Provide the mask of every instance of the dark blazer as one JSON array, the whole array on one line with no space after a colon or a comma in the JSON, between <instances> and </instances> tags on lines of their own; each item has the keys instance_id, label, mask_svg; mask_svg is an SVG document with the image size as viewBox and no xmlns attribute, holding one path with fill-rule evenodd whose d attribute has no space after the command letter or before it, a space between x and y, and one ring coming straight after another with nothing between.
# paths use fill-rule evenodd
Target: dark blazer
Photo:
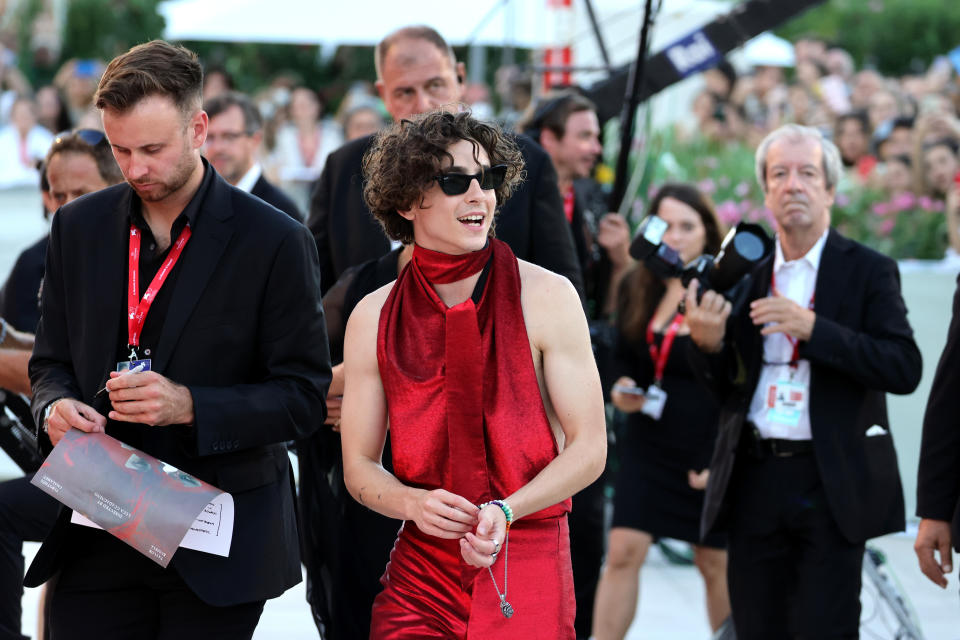
<instances>
[{"instance_id":1,"label":"dark blazer","mask_svg":"<svg viewBox=\"0 0 960 640\"><path fill-rule=\"evenodd\" d=\"M319 290L319 272L314 243L306 228L214 175L189 241L176 267L178 272L151 368L190 389L194 400L195 425L157 427L108 425L107 433L133 432L143 450L230 493L235 499L235 527L229 558L179 548L171 563L187 584L207 604L223 606L275 597L301 580L294 496L285 442L309 436L324 420L324 400L330 377L328 348ZM30 366L34 415L40 425L45 406L64 395L79 399L106 415L110 404L105 395L94 398L117 361L117 341L125 313L130 187L122 184L77 199L56 213L51 231L40 322ZM26 585L37 585L55 573L70 526L66 508L27 573Z\"/></svg>"},{"instance_id":2,"label":"dark blazer","mask_svg":"<svg viewBox=\"0 0 960 640\"><path fill-rule=\"evenodd\" d=\"M920 382L922 360L908 322L896 262L831 230L822 251L815 291L816 320L810 341L800 345L800 357L811 362L810 417L814 454L832 514L844 536L853 544L904 528L904 500L886 407L885 393L910 394ZM721 404L718 434L711 465L700 533L723 529L729 498L727 489L735 469L746 415L760 375L763 339L745 311L729 321L724 348L719 355L707 356L692 346L690 354L698 373L717 392ZM748 300L767 296L774 260L772 255L753 270ZM886 430L885 435L865 436L874 424Z\"/></svg>"},{"instance_id":3,"label":"dark blazer","mask_svg":"<svg viewBox=\"0 0 960 640\"><path fill-rule=\"evenodd\" d=\"M282 211L295 220L302 223L304 218L302 213L292 199L287 196L284 192L271 183L262 174L252 188L250 193Z\"/></svg>"},{"instance_id":4,"label":"dark blazer","mask_svg":"<svg viewBox=\"0 0 960 640\"><path fill-rule=\"evenodd\" d=\"M14 328L31 333L35 332L39 317L38 294L43 277L48 238L45 236L23 251L18 257L0 293L0 317L4 317Z\"/></svg>"},{"instance_id":5,"label":"dark blazer","mask_svg":"<svg viewBox=\"0 0 960 640\"><path fill-rule=\"evenodd\" d=\"M952 318L948 333L946 345L940 359L933 382L924 418L918 475L917 498L917 516L952 522L952 538L954 547L960 552L960 277L958 277L958 288L954 297Z\"/></svg>"},{"instance_id":6,"label":"dark blazer","mask_svg":"<svg viewBox=\"0 0 960 640\"><path fill-rule=\"evenodd\" d=\"M390 242L362 199L362 157L372 143L373 135L346 143L328 157L312 193L308 226L314 234L320 259L322 285L324 293L348 267L378 258L390 250ZM496 222L496 236L508 244L518 258L531 262L567 277L583 297L582 276L570 228L566 221L557 185L557 174L548 156L535 142L524 136L515 136L525 161L526 180L502 207Z\"/></svg>"}]
</instances>

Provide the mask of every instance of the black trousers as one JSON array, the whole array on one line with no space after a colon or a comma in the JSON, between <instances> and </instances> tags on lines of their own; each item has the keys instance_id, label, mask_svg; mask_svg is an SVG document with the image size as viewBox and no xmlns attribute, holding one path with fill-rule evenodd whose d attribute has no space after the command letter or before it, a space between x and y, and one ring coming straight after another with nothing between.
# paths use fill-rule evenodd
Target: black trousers
<instances>
[{"instance_id":1,"label":"black trousers","mask_svg":"<svg viewBox=\"0 0 960 640\"><path fill-rule=\"evenodd\" d=\"M782 638L821 640L836 638L857 638L859 633L861 579L864 543L851 543L842 536L830 511L813 454L756 460L740 454L732 484L728 558L728 582L734 623L738 640Z\"/></svg>"},{"instance_id":2,"label":"black trousers","mask_svg":"<svg viewBox=\"0 0 960 640\"><path fill-rule=\"evenodd\" d=\"M599 579L605 548L604 513L606 477L606 473L572 497L572 509L568 517L570 536L571 560L576 602L575 630L577 639L589 639L592 629L593 612L596 589Z\"/></svg>"},{"instance_id":3,"label":"black trousers","mask_svg":"<svg viewBox=\"0 0 960 640\"><path fill-rule=\"evenodd\" d=\"M39 489L30 484L31 476L17 478L0 483L0 640L22 640L21 627L22 612L21 599L23 593L24 559L22 553L22 542L27 541L39 542L43 540L51 530L59 513L60 503Z\"/></svg>"},{"instance_id":4,"label":"black trousers","mask_svg":"<svg viewBox=\"0 0 960 640\"><path fill-rule=\"evenodd\" d=\"M242 640L251 638L261 615L265 600L224 607L212 606L200 600L187 586L173 568L163 568L105 532L74 525L65 560L48 603L50 640L84 640L88 639L135 640L185 640L189 638L220 640Z\"/></svg>"}]
</instances>

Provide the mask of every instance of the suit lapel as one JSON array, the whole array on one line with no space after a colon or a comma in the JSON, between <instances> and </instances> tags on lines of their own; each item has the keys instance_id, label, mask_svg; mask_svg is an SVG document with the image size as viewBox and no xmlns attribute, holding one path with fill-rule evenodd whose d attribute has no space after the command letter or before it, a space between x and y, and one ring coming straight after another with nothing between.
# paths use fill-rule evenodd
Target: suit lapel
<instances>
[{"instance_id":1,"label":"suit lapel","mask_svg":"<svg viewBox=\"0 0 960 640\"><path fill-rule=\"evenodd\" d=\"M164 371L184 327L213 273L233 233L232 217L233 213L230 197L230 189L219 175L214 175L214 181L201 207L201 215L181 258L183 262L163 325L152 369L160 372Z\"/></svg>"},{"instance_id":2,"label":"suit lapel","mask_svg":"<svg viewBox=\"0 0 960 640\"><path fill-rule=\"evenodd\" d=\"M132 189L127 188L124 195L120 197L118 205L111 210L111 215L107 229L108 240L102 245L110 249L96 252L96 264L93 285L102 294L93 297L99 307L97 314L101 319L101 330L90 333L90 353L103 358L94 369L100 375L105 371L113 371L116 367L116 343L121 321L126 319L126 288L129 221L128 214ZM93 388L91 395L98 390Z\"/></svg>"},{"instance_id":3,"label":"suit lapel","mask_svg":"<svg viewBox=\"0 0 960 640\"><path fill-rule=\"evenodd\" d=\"M831 319L836 319L843 294L846 289L850 269L843 266L843 255L850 247L850 242L831 228L826 240L818 268L815 294L814 309L816 314Z\"/></svg>"},{"instance_id":4,"label":"suit lapel","mask_svg":"<svg viewBox=\"0 0 960 640\"><path fill-rule=\"evenodd\" d=\"M744 335L750 336L750 347L748 359L745 363L750 377L750 388L755 387L760 374L763 352L763 337L749 316L749 301L768 297L773 270L775 252L771 253L757 268L753 274L754 280L751 285L751 289L747 305L741 312L744 325Z\"/></svg>"}]
</instances>

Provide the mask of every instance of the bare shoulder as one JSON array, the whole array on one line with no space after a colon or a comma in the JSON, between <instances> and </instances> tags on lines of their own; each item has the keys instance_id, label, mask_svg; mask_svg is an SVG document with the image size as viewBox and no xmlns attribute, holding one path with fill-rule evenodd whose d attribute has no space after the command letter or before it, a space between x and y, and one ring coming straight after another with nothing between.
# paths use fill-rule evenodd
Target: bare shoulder
<instances>
[{"instance_id":1,"label":"bare shoulder","mask_svg":"<svg viewBox=\"0 0 960 640\"><path fill-rule=\"evenodd\" d=\"M367 334L371 331L375 334L378 326L380 313L394 285L395 280L368 294L358 303L349 317L347 324L347 339L349 340L350 335Z\"/></svg>"},{"instance_id":2,"label":"bare shoulder","mask_svg":"<svg viewBox=\"0 0 960 640\"><path fill-rule=\"evenodd\" d=\"M534 264L518 259L518 263L521 285L521 295L525 316L528 308L534 312L554 313L562 310L571 309L578 313L582 312L582 306L576 290L567 278Z\"/></svg>"},{"instance_id":3,"label":"bare shoulder","mask_svg":"<svg viewBox=\"0 0 960 640\"><path fill-rule=\"evenodd\" d=\"M576 290L567 278L528 262L518 260L521 285L521 301L524 319L530 339L540 347L556 338L556 333L579 332L581 328L586 332L586 323L582 305Z\"/></svg>"}]
</instances>

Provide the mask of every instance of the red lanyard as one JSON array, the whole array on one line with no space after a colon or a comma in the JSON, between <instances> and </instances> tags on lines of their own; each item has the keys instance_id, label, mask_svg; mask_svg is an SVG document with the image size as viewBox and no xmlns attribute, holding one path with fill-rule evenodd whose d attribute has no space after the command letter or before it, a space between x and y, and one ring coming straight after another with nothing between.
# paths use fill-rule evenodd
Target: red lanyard
<instances>
[{"instance_id":1,"label":"red lanyard","mask_svg":"<svg viewBox=\"0 0 960 640\"><path fill-rule=\"evenodd\" d=\"M683 314L676 314L664 335L662 343L662 348L657 347L654 340L654 320L651 318L647 328L646 336L649 347L650 355L655 367L654 376L654 382L659 386L664 374L666 364L675 338L684 320Z\"/></svg>"},{"instance_id":2,"label":"red lanyard","mask_svg":"<svg viewBox=\"0 0 960 640\"><path fill-rule=\"evenodd\" d=\"M799 359L799 341L794 337L786 333L783 334L792 346L793 350L791 358L788 365L795 369L798 367ZM775 278L775 268L771 275L771 291L772 293L776 291ZM815 289L811 296L808 306L810 310L814 310Z\"/></svg>"},{"instance_id":3,"label":"red lanyard","mask_svg":"<svg viewBox=\"0 0 960 640\"><path fill-rule=\"evenodd\" d=\"M568 223L572 223L574 210L575 198L575 193L572 185L564 194L564 210L566 219Z\"/></svg>"},{"instance_id":4,"label":"red lanyard","mask_svg":"<svg viewBox=\"0 0 960 640\"><path fill-rule=\"evenodd\" d=\"M145 292L142 301L139 297L139 262L141 238L141 231L131 223L129 246L128 311L128 344L132 347L138 346L147 314L157 294L163 285L169 273L175 265L191 235L190 225L185 226L156 274Z\"/></svg>"}]
</instances>

